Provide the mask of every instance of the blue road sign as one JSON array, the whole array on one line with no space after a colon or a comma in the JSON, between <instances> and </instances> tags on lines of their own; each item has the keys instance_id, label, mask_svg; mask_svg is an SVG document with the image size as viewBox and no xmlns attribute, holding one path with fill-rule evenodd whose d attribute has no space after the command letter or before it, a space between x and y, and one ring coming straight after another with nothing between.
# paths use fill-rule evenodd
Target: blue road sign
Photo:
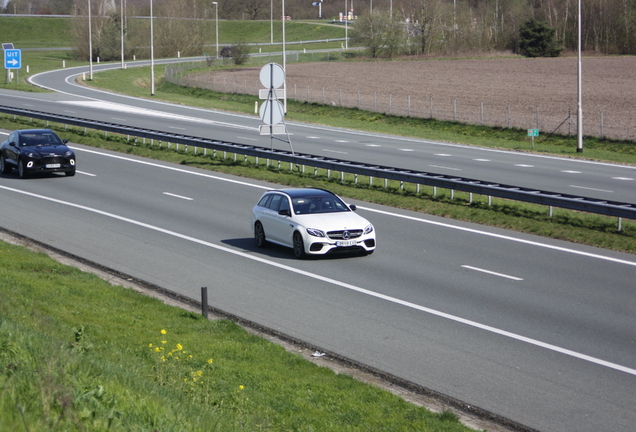
<instances>
[{"instance_id":1,"label":"blue road sign","mask_svg":"<svg viewBox=\"0 0 636 432\"><path fill-rule=\"evenodd\" d=\"M21 49L8 49L4 51L4 65L5 69L21 69Z\"/></svg>"}]
</instances>

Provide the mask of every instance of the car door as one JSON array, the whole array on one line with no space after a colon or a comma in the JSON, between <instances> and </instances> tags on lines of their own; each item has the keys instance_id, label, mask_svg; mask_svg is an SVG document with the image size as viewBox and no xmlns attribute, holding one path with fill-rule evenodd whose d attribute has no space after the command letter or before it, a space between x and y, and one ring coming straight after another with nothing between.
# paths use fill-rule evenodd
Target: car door
<instances>
[{"instance_id":1,"label":"car door","mask_svg":"<svg viewBox=\"0 0 636 432\"><path fill-rule=\"evenodd\" d=\"M7 141L9 145L8 145L3 149L4 151L5 160L12 164L16 164L17 160L18 147L19 143L19 134L16 132L12 132L9 136Z\"/></svg>"},{"instance_id":2,"label":"car door","mask_svg":"<svg viewBox=\"0 0 636 432\"><path fill-rule=\"evenodd\" d=\"M283 196L277 193L273 193L270 199L265 203L265 207L262 209L261 222L265 232L266 238L272 241L279 242L281 241L279 237L276 233L280 230L278 226L279 222L278 215L278 209Z\"/></svg>"}]
</instances>

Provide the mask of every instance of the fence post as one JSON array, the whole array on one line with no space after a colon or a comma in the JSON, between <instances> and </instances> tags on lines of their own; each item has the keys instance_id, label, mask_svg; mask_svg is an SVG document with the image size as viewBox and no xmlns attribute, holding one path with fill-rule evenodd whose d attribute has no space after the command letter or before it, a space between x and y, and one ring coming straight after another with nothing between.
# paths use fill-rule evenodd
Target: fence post
<instances>
[{"instance_id":1,"label":"fence post","mask_svg":"<svg viewBox=\"0 0 636 432\"><path fill-rule=\"evenodd\" d=\"M389 96L389 115L393 114L392 113L392 93L390 93Z\"/></svg>"},{"instance_id":2,"label":"fence post","mask_svg":"<svg viewBox=\"0 0 636 432\"><path fill-rule=\"evenodd\" d=\"M508 104L507 107L508 117L507 121L508 127L510 130L511 124L511 115L510 104Z\"/></svg>"},{"instance_id":3,"label":"fence post","mask_svg":"<svg viewBox=\"0 0 636 432\"><path fill-rule=\"evenodd\" d=\"M537 105L536 110L536 128L539 129L539 108Z\"/></svg>"},{"instance_id":4,"label":"fence post","mask_svg":"<svg viewBox=\"0 0 636 432\"><path fill-rule=\"evenodd\" d=\"M480 118L481 126L485 125L484 124L484 115L483 106L483 102L484 101L480 102Z\"/></svg>"},{"instance_id":5,"label":"fence post","mask_svg":"<svg viewBox=\"0 0 636 432\"><path fill-rule=\"evenodd\" d=\"M431 95L430 98L430 118L433 118L433 99Z\"/></svg>"},{"instance_id":6,"label":"fence post","mask_svg":"<svg viewBox=\"0 0 636 432\"><path fill-rule=\"evenodd\" d=\"M603 139L604 137L603 127L604 125L604 114L601 110L600 117L600 139Z\"/></svg>"},{"instance_id":7,"label":"fence post","mask_svg":"<svg viewBox=\"0 0 636 432\"><path fill-rule=\"evenodd\" d=\"M411 100L410 93L407 98L408 100L408 117L412 116L411 115Z\"/></svg>"},{"instance_id":8,"label":"fence post","mask_svg":"<svg viewBox=\"0 0 636 432\"><path fill-rule=\"evenodd\" d=\"M456 99L453 99L453 109L454 116L453 118L455 122L457 119L457 114L456 103Z\"/></svg>"}]
</instances>

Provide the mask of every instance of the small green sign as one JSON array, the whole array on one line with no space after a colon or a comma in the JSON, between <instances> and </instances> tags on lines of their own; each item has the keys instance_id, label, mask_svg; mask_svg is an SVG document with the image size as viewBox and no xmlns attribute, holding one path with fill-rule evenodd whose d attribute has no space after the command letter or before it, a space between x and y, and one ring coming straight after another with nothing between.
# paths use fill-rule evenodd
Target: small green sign
<instances>
[{"instance_id":1,"label":"small green sign","mask_svg":"<svg viewBox=\"0 0 636 432\"><path fill-rule=\"evenodd\" d=\"M537 129L528 129L527 134L528 136L533 137L538 137L539 135L539 130Z\"/></svg>"}]
</instances>

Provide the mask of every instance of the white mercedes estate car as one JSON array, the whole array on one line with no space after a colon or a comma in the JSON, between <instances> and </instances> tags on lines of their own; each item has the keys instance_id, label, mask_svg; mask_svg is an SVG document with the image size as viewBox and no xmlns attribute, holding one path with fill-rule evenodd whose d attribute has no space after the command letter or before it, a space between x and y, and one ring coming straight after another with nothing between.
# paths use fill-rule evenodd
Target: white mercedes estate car
<instances>
[{"instance_id":1,"label":"white mercedes estate car","mask_svg":"<svg viewBox=\"0 0 636 432\"><path fill-rule=\"evenodd\" d=\"M374 227L369 221L355 213L356 207L347 205L336 195L326 190L309 188L272 190L265 192L252 210L251 227L254 233L255 242L258 247L265 247L269 242L292 248L297 258L303 258L308 255L323 255L335 252L356 251L363 255L371 254L375 250L376 240Z\"/></svg>"}]
</instances>

